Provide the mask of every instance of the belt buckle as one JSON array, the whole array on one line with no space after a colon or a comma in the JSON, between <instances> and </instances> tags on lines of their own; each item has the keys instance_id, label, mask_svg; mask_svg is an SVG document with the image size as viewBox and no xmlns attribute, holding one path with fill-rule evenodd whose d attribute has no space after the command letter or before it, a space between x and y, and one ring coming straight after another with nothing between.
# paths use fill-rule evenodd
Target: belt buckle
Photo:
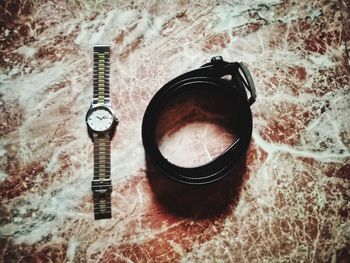
<instances>
[{"instance_id":1,"label":"belt buckle","mask_svg":"<svg viewBox=\"0 0 350 263\"><path fill-rule=\"evenodd\" d=\"M111 179L95 179L93 180L92 181L92 187L91 187L93 192L101 194L110 193L112 189Z\"/></svg>"},{"instance_id":2,"label":"belt buckle","mask_svg":"<svg viewBox=\"0 0 350 263\"><path fill-rule=\"evenodd\" d=\"M256 100L256 96L257 98L256 91L252 76L251 76L250 72L243 62L239 62L241 63L238 63L239 67L241 70L243 74L243 76L238 72L240 76L243 83L250 93L250 99L249 97L248 102L251 106ZM244 75L244 79L243 77Z\"/></svg>"}]
</instances>

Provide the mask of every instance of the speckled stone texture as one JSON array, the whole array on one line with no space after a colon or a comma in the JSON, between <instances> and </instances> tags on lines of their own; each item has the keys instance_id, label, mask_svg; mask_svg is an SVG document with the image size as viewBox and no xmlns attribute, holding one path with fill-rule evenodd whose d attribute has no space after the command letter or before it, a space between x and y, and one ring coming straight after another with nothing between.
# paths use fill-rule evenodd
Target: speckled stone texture
<instances>
[{"instance_id":1,"label":"speckled stone texture","mask_svg":"<svg viewBox=\"0 0 350 263\"><path fill-rule=\"evenodd\" d=\"M257 0L253 1L121 1L83 0L61 1L6 0L0 2L0 199L0 262L338 262L350 262L350 95L349 91L350 5L348 1ZM257 87L258 100L252 107L254 118L253 137L238 194L221 212L203 216L178 214L162 203L156 195L148 177L152 171L147 167L141 139L141 124L144 111L150 99L161 86L174 77L209 61L213 55L222 55L227 61L245 61L252 73ZM92 143L88 136L84 118L92 97L92 45L99 43L111 45L111 97L120 122L112 143L113 219L94 222L90 184L93 172ZM189 166L210 160L232 139L218 122L195 121L186 126L178 120L174 124L182 127L162 138L162 147L177 161ZM184 149L189 158L184 157L178 149ZM180 119L182 111L173 113Z\"/></svg>"}]
</instances>

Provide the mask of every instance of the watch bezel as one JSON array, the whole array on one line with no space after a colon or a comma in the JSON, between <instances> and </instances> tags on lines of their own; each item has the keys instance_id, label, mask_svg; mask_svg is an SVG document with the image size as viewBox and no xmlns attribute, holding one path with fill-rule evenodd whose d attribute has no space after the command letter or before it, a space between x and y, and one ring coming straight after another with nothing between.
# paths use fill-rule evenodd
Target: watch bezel
<instances>
[{"instance_id":1,"label":"watch bezel","mask_svg":"<svg viewBox=\"0 0 350 263\"><path fill-rule=\"evenodd\" d=\"M85 120L87 126L89 131L92 132L100 134L103 134L107 132L111 132L114 129L118 122L118 120L111 106L105 104L99 103L95 104L92 104L87 112ZM88 118L91 114L94 111L98 109L103 109L109 111L113 118L113 119L112 123L108 129L101 131L94 130L89 124L88 122Z\"/></svg>"}]
</instances>

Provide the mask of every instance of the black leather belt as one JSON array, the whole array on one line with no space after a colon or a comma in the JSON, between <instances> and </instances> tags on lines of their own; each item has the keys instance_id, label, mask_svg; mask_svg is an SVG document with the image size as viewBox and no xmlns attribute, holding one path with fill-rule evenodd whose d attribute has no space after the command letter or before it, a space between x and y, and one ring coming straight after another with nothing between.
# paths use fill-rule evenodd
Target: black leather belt
<instances>
[{"instance_id":1,"label":"black leather belt","mask_svg":"<svg viewBox=\"0 0 350 263\"><path fill-rule=\"evenodd\" d=\"M245 155L250 143L252 134L252 115L250 107L255 101L256 95L254 84L251 76L248 70L244 64L236 62L232 63L224 61L221 56L211 58L211 62L204 65L198 69L188 72L177 77L166 84L157 92L150 102L145 112L142 125L142 139L146 154L152 163L163 173L174 180L187 184L195 185L204 184L209 184L222 178L232 171ZM198 89L201 88L206 88L216 92L220 92L231 98L232 104L232 108L239 117L239 121L237 129L237 140L232 144L219 156L212 161L201 166L190 168L178 166L168 161L161 153L159 149L156 137L156 131L158 119L160 114L172 97L187 89ZM222 78L222 76L230 75L230 79ZM250 92L250 97L248 98L246 90Z\"/></svg>"}]
</instances>

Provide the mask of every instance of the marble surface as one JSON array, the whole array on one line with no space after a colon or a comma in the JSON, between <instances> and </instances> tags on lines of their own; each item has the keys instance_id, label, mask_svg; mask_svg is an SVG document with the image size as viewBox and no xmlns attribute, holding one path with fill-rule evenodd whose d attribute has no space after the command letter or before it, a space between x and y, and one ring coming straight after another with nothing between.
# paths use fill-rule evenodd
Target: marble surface
<instances>
[{"instance_id":1,"label":"marble surface","mask_svg":"<svg viewBox=\"0 0 350 263\"><path fill-rule=\"evenodd\" d=\"M261 0L251 1L100 1L81 0L67 1L23 1L9 0L0 2L0 120L0 262L350 262L350 130L349 61L350 37L349 2L344 0L300 1ZM146 106L157 90L173 77L202 65L215 55L222 55L227 61L245 61L252 73L257 87L258 100L252 107L254 118L253 139L248 153L244 179L236 198L220 213L204 216L180 215L160 203L150 184L141 137L141 121ZM120 123L112 143L113 219L94 222L90 183L92 176L92 144L88 137L84 120L92 95L92 46L97 43L111 44L111 95ZM189 158L173 151L172 158L188 166L209 160L232 139L222 128L207 121L195 121L163 140L164 151L185 150Z\"/></svg>"}]
</instances>

